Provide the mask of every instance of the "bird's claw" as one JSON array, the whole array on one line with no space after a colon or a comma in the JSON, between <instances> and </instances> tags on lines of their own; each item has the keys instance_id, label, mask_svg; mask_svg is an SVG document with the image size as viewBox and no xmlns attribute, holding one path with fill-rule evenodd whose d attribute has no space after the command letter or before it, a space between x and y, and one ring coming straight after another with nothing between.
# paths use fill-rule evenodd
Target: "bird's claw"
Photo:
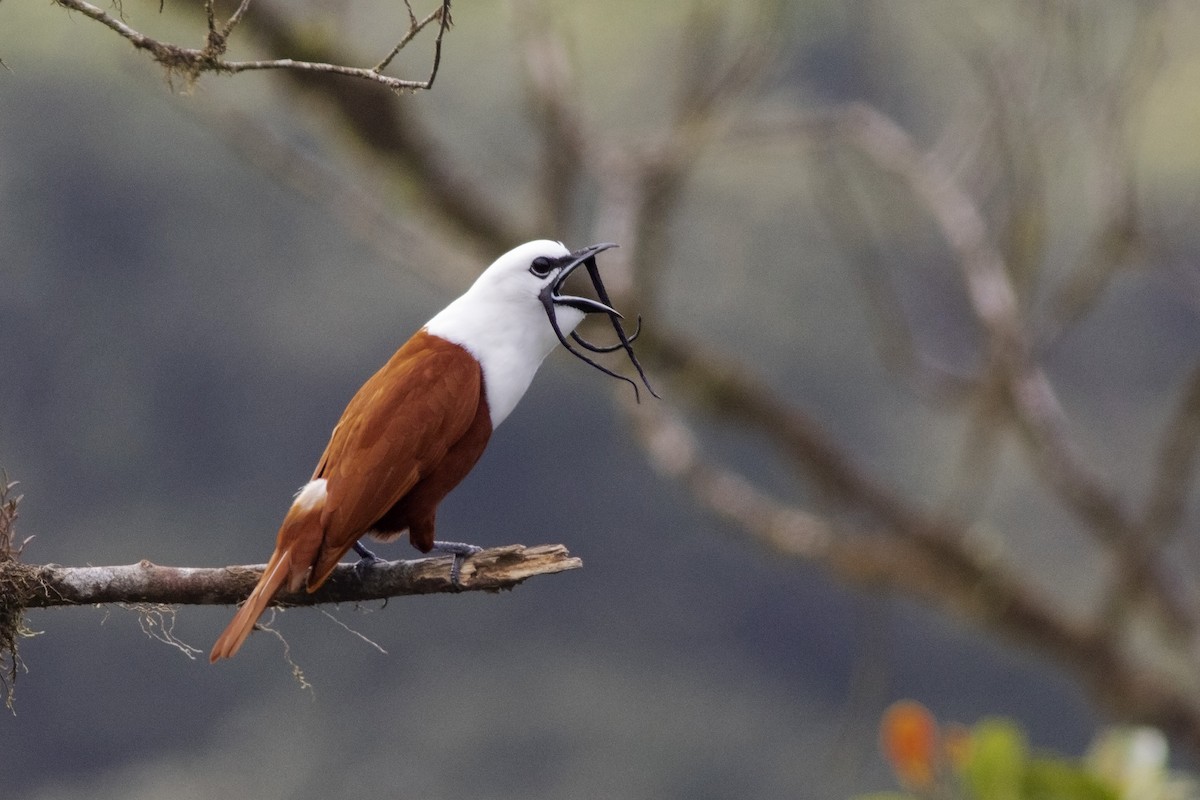
<instances>
[{"instance_id":1,"label":"bird's claw","mask_svg":"<svg viewBox=\"0 0 1200 800\"><path fill-rule=\"evenodd\" d=\"M385 559L373 555L369 557L362 557L355 563L353 568L356 575L360 581L365 581L370 570L378 564L386 563Z\"/></svg>"},{"instance_id":2,"label":"bird's claw","mask_svg":"<svg viewBox=\"0 0 1200 800\"><path fill-rule=\"evenodd\" d=\"M355 542L353 548L360 556L360 560L354 564L354 570L360 581L365 580L369 570L377 564L381 563L385 563L385 559L379 557L359 542Z\"/></svg>"},{"instance_id":3,"label":"bird's claw","mask_svg":"<svg viewBox=\"0 0 1200 800\"><path fill-rule=\"evenodd\" d=\"M453 557L450 573L451 582L456 590L462 590L462 585L460 581L462 565L466 558L482 551L481 547L465 543L440 541L433 542L433 548L442 552L451 553Z\"/></svg>"}]
</instances>

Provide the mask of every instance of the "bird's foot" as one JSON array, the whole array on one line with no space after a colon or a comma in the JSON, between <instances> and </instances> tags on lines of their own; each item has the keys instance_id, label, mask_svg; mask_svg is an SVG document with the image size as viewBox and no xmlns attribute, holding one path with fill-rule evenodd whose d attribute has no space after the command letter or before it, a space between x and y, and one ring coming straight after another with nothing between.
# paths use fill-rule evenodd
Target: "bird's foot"
<instances>
[{"instance_id":1,"label":"bird's foot","mask_svg":"<svg viewBox=\"0 0 1200 800\"><path fill-rule=\"evenodd\" d=\"M359 561L354 564L354 571L360 580L364 580L368 572L374 565L386 562L381 558L361 544L361 542L356 541L352 547L360 557Z\"/></svg>"},{"instance_id":2,"label":"bird's foot","mask_svg":"<svg viewBox=\"0 0 1200 800\"><path fill-rule=\"evenodd\" d=\"M465 543L442 541L433 541L433 549L443 552L450 553L454 556L450 572L451 581L456 590L461 588L460 578L462 565L466 557L473 555L482 551L481 547Z\"/></svg>"}]
</instances>

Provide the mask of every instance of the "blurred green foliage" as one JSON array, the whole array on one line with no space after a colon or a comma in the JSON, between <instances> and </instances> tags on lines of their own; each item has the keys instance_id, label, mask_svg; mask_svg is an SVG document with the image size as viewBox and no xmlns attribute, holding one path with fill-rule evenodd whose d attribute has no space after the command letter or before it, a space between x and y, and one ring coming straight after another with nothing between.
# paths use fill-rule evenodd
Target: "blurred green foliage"
<instances>
[{"instance_id":1,"label":"blurred green foliage","mask_svg":"<svg viewBox=\"0 0 1200 800\"><path fill-rule=\"evenodd\" d=\"M1142 800L1193 800L1200 797L1200 785L1193 776L1170 768L1168 742L1159 730L1148 727L1115 726L1102 729L1083 758L1074 758L1032 750L1021 727L1010 719L994 717L983 719L970 728L948 724L943 732L926 708L912 701L900 701L886 712L880 727L881 747L905 791L862 794L857 800Z\"/></svg>"}]
</instances>

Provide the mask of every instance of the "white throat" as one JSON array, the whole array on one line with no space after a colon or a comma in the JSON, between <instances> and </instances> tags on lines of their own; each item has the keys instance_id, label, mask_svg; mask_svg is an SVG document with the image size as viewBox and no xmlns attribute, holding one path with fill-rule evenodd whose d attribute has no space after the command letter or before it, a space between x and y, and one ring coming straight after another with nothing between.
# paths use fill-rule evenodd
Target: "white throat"
<instances>
[{"instance_id":1,"label":"white throat","mask_svg":"<svg viewBox=\"0 0 1200 800\"><path fill-rule=\"evenodd\" d=\"M478 360L482 369L487 399L493 430L510 414L526 391L543 360L559 342L538 298L522 294L497 292L497 286L481 286L479 282L425 324L426 332L462 346ZM563 334L569 335L584 317L583 313L573 308L556 306L556 316Z\"/></svg>"}]
</instances>

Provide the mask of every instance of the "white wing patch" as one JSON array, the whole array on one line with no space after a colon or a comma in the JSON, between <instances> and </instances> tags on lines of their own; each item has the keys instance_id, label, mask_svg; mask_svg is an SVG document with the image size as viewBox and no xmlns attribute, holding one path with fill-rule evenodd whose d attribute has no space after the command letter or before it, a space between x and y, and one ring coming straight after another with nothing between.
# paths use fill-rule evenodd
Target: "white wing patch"
<instances>
[{"instance_id":1,"label":"white wing patch","mask_svg":"<svg viewBox=\"0 0 1200 800\"><path fill-rule=\"evenodd\" d=\"M310 481L297 492L292 506L302 511L309 511L324 504L327 494L326 489L327 481L324 477Z\"/></svg>"}]
</instances>

